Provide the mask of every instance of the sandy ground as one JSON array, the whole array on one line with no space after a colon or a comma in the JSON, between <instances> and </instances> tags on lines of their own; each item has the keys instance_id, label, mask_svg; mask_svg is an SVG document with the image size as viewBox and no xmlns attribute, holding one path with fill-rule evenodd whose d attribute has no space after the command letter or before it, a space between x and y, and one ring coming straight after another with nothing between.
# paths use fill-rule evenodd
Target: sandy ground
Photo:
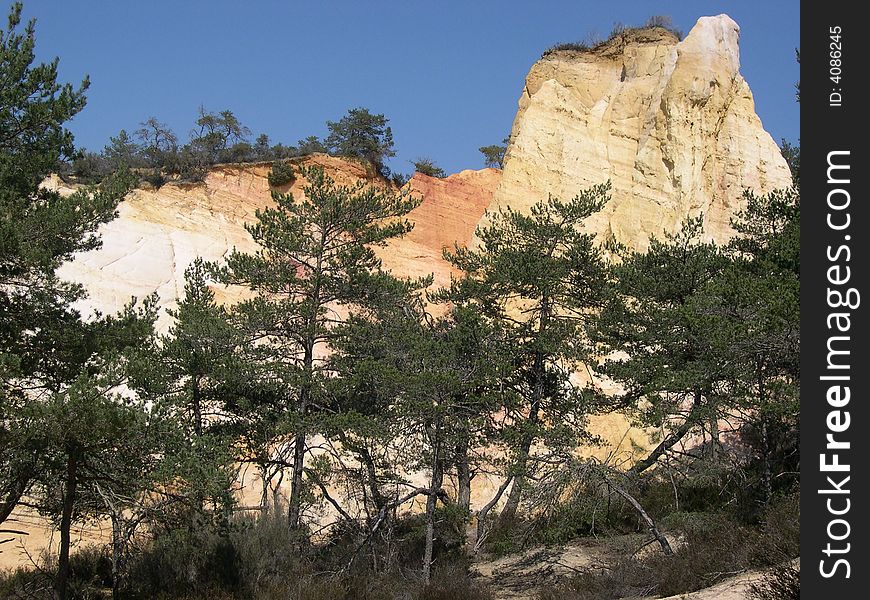
<instances>
[{"instance_id":1,"label":"sandy ground","mask_svg":"<svg viewBox=\"0 0 870 600\"><path fill-rule=\"evenodd\" d=\"M472 565L472 571L484 581L494 593L497 600L535 600L541 587L556 584L562 579L581 571L606 568L607 562L617 556L616 552L606 545L584 540L582 544L578 543L555 547L532 548L520 553L494 559L482 556ZM746 572L724 580L709 588L689 593L670 596L660 600L749 600L750 586L762 577L762 572ZM632 597L624 600L650 600L654 597L642 598Z\"/></svg>"}]
</instances>

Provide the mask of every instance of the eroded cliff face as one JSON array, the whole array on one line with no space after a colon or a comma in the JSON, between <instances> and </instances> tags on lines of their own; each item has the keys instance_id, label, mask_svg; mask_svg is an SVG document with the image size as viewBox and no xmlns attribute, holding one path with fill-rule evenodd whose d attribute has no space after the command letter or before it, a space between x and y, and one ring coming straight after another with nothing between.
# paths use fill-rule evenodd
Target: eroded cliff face
<instances>
[{"instance_id":1,"label":"eroded cliff face","mask_svg":"<svg viewBox=\"0 0 870 600\"><path fill-rule=\"evenodd\" d=\"M452 249L455 245L466 246L470 244L474 231L486 208L491 203L493 193L500 181L501 171L496 169L466 170L442 179L416 173L409 183L409 192L423 201L407 217L415 225L413 230L402 239L394 240L379 254L385 266L397 274L409 277L433 276L433 286L438 287L449 285L452 268L442 257L443 249Z\"/></svg>"},{"instance_id":2,"label":"eroded cliff face","mask_svg":"<svg viewBox=\"0 0 870 600\"><path fill-rule=\"evenodd\" d=\"M134 296L140 299L156 291L161 308L173 308L184 288L184 270L198 255L209 261L220 261L234 248L247 252L253 252L257 247L243 225L256 221L255 211L273 205L267 179L270 164L220 165L210 170L202 184L191 185L169 184L157 189L135 189L119 205L119 217L101 228L102 249L79 255L59 270L61 278L83 283L90 297L79 306L86 316L96 309L104 313L116 312ZM407 216L416 225L411 233L378 251L386 267L398 275L412 277L434 275L434 285L447 285L452 268L442 259L442 249L458 243L468 244L499 180L500 172L494 168L478 171L464 171L441 180L417 174L409 183L410 194L421 198L421 204ZM340 185L352 185L362 180L378 186L388 186L387 181L371 177L360 163L318 154L304 158L303 165L319 166ZM218 301L233 302L241 298L243 291L214 286ZM303 197L304 178L299 177L291 184L279 190ZM166 331L172 320L163 309L158 322L160 331ZM56 178L48 185L63 186Z\"/></svg>"},{"instance_id":3,"label":"eroded cliff face","mask_svg":"<svg viewBox=\"0 0 870 600\"><path fill-rule=\"evenodd\" d=\"M701 18L682 42L665 29L629 31L590 51L560 50L547 54L531 68L521 96L504 165L503 177L489 210L510 207L521 210L550 195L571 198L584 188L611 180L612 200L587 226L603 240L613 239L640 250L647 248L649 237L676 230L687 216L704 214L707 237L721 243L731 237L730 218L743 206L742 193L747 188L761 194L790 185L790 172L777 146L756 115L752 93L739 71L739 26L727 15Z\"/></svg>"}]
</instances>

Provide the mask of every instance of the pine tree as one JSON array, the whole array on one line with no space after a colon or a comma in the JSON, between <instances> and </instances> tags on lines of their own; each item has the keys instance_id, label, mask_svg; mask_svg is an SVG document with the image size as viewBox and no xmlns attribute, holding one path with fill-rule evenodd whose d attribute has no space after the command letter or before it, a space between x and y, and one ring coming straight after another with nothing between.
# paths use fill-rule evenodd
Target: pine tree
<instances>
[{"instance_id":1,"label":"pine tree","mask_svg":"<svg viewBox=\"0 0 870 600\"><path fill-rule=\"evenodd\" d=\"M393 144L392 130L387 124L390 120L385 118L383 114L371 114L367 108L358 107L347 111L349 112L337 122L327 121L327 126L330 133L324 141L325 146L331 153L341 156L348 156L355 157L368 161L382 177L389 177L390 171L385 163L386 159L395 156Z\"/></svg>"},{"instance_id":2,"label":"pine tree","mask_svg":"<svg viewBox=\"0 0 870 600\"><path fill-rule=\"evenodd\" d=\"M722 317L732 326L718 337L727 350L742 366L733 383L733 394L737 407L745 411L754 430L759 456L760 496L766 504L773 494L773 461L779 462L781 470L796 473L799 469L799 452L796 444L799 416L800 344L800 198L796 187L761 196L746 192L747 207L734 218L732 224L738 233L728 246L730 263L716 284L715 299L709 312ZM785 477L783 483L793 480Z\"/></svg>"},{"instance_id":3,"label":"pine tree","mask_svg":"<svg viewBox=\"0 0 870 600\"><path fill-rule=\"evenodd\" d=\"M613 268L619 294L600 315L593 337L601 344L601 351L622 351L628 358L610 358L599 368L599 372L622 384L625 391L611 400L615 406L633 412L642 426L666 428L671 430L649 455L632 466L632 472L641 472L654 465L659 458L694 429L716 421L721 415L721 406L728 394L727 383L733 374L733 363L725 358L711 331L724 323L712 323L707 309L712 297L712 284L723 272L726 262L716 244L702 241L702 217L687 219L678 233L666 235L664 239L652 238L647 252L631 251L623 254L621 263Z\"/></svg>"},{"instance_id":4,"label":"pine tree","mask_svg":"<svg viewBox=\"0 0 870 600\"><path fill-rule=\"evenodd\" d=\"M75 253L99 247L96 227L114 217L117 203L127 190L129 179L115 176L98 188L87 188L66 197L40 186L46 177L74 156L73 136L63 125L85 107L86 78L78 88L57 82L58 61L35 65L35 24L32 20L19 32L22 4L12 5L6 30L0 33L0 119L0 524L5 520L39 473L40 437L32 435L44 426L25 415L25 408L37 397L56 394L80 376L80 370L94 350L91 337L85 335L72 303L83 296L82 287L58 280L54 270Z\"/></svg>"},{"instance_id":5,"label":"pine tree","mask_svg":"<svg viewBox=\"0 0 870 600\"><path fill-rule=\"evenodd\" d=\"M491 145L480 147L479 150L483 155L484 159L485 167L490 168L503 168L505 156L509 142L509 138L505 138L502 142L502 145Z\"/></svg>"},{"instance_id":6,"label":"pine tree","mask_svg":"<svg viewBox=\"0 0 870 600\"><path fill-rule=\"evenodd\" d=\"M338 376L331 382L336 412L343 416L340 442L365 467L377 469L367 482L372 493L374 519L366 520L368 537L389 518L389 512L418 494L426 497L422 575L428 582L434 557L437 504L452 505L467 514L470 507L471 482L476 465L471 451L487 445L487 432L495 426L493 415L503 403L499 376L508 363L507 350L492 327L471 307L455 307L439 318L428 313L422 301L398 302L374 314L353 317L338 328L333 344L333 366ZM429 475L428 485L416 489L399 474L423 471ZM452 470L457 480L456 498L451 498L443 483ZM364 452L379 459L373 462Z\"/></svg>"},{"instance_id":7,"label":"pine tree","mask_svg":"<svg viewBox=\"0 0 870 600\"><path fill-rule=\"evenodd\" d=\"M195 517L201 512L205 501L210 500L215 507L224 507L232 503L230 488L237 474L236 458L231 451L233 427L231 410L244 390L245 366L241 353L245 341L229 310L217 304L208 283L209 267L200 257L187 268L184 294L176 310L169 312L176 322L160 340L160 348L146 365L138 365L138 390L143 397L149 398L167 426L162 474L173 493L187 501Z\"/></svg>"},{"instance_id":8,"label":"pine tree","mask_svg":"<svg viewBox=\"0 0 870 600\"><path fill-rule=\"evenodd\" d=\"M113 170L128 169L143 167L147 164L142 154L142 149L133 140L129 135L126 130L122 129L117 136L109 137L109 144L103 149L103 155Z\"/></svg>"},{"instance_id":9,"label":"pine tree","mask_svg":"<svg viewBox=\"0 0 870 600\"><path fill-rule=\"evenodd\" d=\"M604 261L592 235L581 231L584 220L602 208L608 198L608 184L589 188L567 203L551 197L534 205L527 215L506 208L493 216L491 225L478 231L481 246L476 249L457 249L445 257L465 274L445 297L473 303L483 315L501 328L514 357L511 373L506 382L520 402L503 407L509 420L502 433L510 445L511 464L506 476L514 479L502 516L507 522L515 517L527 476L535 470L534 445L543 442L550 450L572 447L588 436L585 431L586 406L581 392L570 383L570 375L579 362L589 358L583 329L594 310L602 306L607 298L608 280Z\"/></svg>"},{"instance_id":10,"label":"pine tree","mask_svg":"<svg viewBox=\"0 0 870 600\"><path fill-rule=\"evenodd\" d=\"M262 340L263 367L260 372L283 396L286 432L293 437L292 473L288 515L290 527L295 530L300 526L304 470L309 436L318 429L315 424L317 409L323 401L322 394L325 372L324 350L331 337L339 308L352 310L376 292L380 262L371 247L410 230L411 224L400 218L416 206L417 201L360 183L352 186L339 186L319 168L299 170L307 182L303 189L304 197L297 202L292 195L273 194L277 206L257 212L258 222L247 228L261 249L254 254L232 253L217 274L223 283L247 286L257 294L256 298L239 304L237 309L252 326L252 335Z\"/></svg>"},{"instance_id":11,"label":"pine tree","mask_svg":"<svg viewBox=\"0 0 870 600\"><path fill-rule=\"evenodd\" d=\"M104 499L104 488L130 497L146 487L146 482L154 465L155 450L160 438L153 435L150 412L142 401L122 392L129 380L127 366L139 351L149 348L156 316L155 303L152 297L138 310L132 302L120 315L101 318L79 325L65 342L80 343L66 360L70 375L46 388L23 407L20 418L37 422L38 427L31 431L31 444L37 444L42 450L29 494L42 512L55 520L60 533L58 567L54 593L60 598L66 598L72 523L111 512Z\"/></svg>"}]
</instances>

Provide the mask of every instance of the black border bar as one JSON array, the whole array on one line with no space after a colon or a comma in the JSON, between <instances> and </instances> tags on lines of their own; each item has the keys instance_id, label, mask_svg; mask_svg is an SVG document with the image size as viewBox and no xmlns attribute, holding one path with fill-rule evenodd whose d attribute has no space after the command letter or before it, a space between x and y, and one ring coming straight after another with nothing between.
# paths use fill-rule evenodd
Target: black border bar
<instances>
[{"instance_id":1,"label":"black border bar","mask_svg":"<svg viewBox=\"0 0 870 600\"><path fill-rule=\"evenodd\" d=\"M870 174L867 157L869 104L866 60L869 24L858 16L864 4L841 2L803 3L801 9L801 273L801 593L803 598L855 599L868 597L870 565L866 549L870 539L867 527L869 475L867 467L870 434L868 338L867 313L870 294L866 284L870 267L870 215L866 182Z\"/></svg>"}]
</instances>

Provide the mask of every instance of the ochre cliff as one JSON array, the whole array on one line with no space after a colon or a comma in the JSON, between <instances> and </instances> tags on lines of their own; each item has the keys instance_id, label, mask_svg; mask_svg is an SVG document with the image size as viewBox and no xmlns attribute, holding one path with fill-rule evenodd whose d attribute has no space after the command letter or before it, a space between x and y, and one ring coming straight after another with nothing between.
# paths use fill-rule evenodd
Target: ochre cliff
<instances>
[{"instance_id":1,"label":"ochre cliff","mask_svg":"<svg viewBox=\"0 0 870 600\"><path fill-rule=\"evenodd\" d=\"M117 311L134 296L140 299L154 292L158 293L160 307L173 307L184 287L184 270L196 256L201 256L207 260L220 260L234 248L252 252L256 246L243 225L255 221L255 211L273 204L267 179L270 164L220 165L211 169L201 184L167 184L158 189L137 189L130 193L119 206L119 217L101 228L103 248L79 256L59 271L61 277L84 284L90 296L81 306L85 316L95 309L107 313ZM398 275L415 277L433 274L435 286L449 283L451 268L442 258L442 248L469 243L476 225L490 201L501 174L496 168L479 171L464 171L440 180L418 174L409 183L409 193L421 199L421 204L407 216L416 225L411 233L379 250L385 266ZM306 166L319 166L340 185L350 185L365 179L373 185L388 186L386 181L371 178L360 163L315 153L301 161ZM300 177L279 191L293 193L296 198L303 196L304 178ZM218 286L214 288L220 301L238 300L238 293ZM164 332L171 321L163 310L157 326ZM62 185L55 179L50 185Z\"/></svg>"},{"instance_id":2,"label":"ochre cliff","mask_svg":"<svg viewBox=\"0 0 870 600\"><path fill-rule=\"evenodd\" d=\"M523 88L506 155L502 180L494 195L491 211L507 206L521 210L550 195L571 198L584 188L611 180L613 200L589 222L589 228L603 239L613 239L642 251L651 235L674 231L686 217L704 214L707 237L720 242L731 237L730 219L741 207L744 188L761 194L790 185L790 172L777 146L756 115L752 93L739 71L739 26L726 15L701 18L682 42L665 29L630 30L591 50L559 50L548 53L531 68Z\"/></svg>"},{"instance_id":3,"label":"ochre cliff","mask_svg":"<svg viewBox=\"0 0 870 600\"><path fill-rule=\"evenodd\" d=\"M392 241L385 250L380 252L384 265L395 273L410 277L433 275L433 285L437 287L449 284L451 267L442 257L443 248L452 248L456 244L463 246L470 244L476 226L492 199L492 194L500 180L501 172L496 169L484 169L478 171L468 170L440 179L416 173L409 183L410 193L422 200L419 206L409 214L409 218L415 225L413 230L402 239Z\"/></svg>"}]
</instances>

